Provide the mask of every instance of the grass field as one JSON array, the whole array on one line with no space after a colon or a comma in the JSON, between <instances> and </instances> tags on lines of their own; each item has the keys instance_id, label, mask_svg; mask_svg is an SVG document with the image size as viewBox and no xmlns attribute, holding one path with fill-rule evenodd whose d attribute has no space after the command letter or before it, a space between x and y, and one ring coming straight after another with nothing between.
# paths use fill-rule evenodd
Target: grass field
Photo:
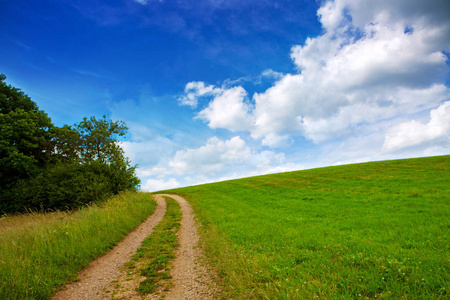
<instances>
[{"instance_id":1,"label":"grass field","mask_svg":"<svg viewBox=\"0 0 450 300\"><path fill-rule=\"evenodd\" d=\"M389 299L449 299L450 281L450 156L437 157L356 164L263 176L190 187L167 191L183 196L190 202L203 225L201 231L207 252L212 264L217 270L226 294L225 298L246 299L357 299L366 298Z\"/></svg>"},{"instance_id":2,"label":"grass field","mask_svg":"<svg viewBox=\"0 0 450 300\"><path fill-rule=\"evenodd\" d=\"M150 194L140 193L125 193L110 199L100 207L93 206L70 213L58 212L42 214L34 213L18 216L4 217L0 219L0 299L47 299L54 293L59 286L68 280L75 279L76 274L91 261L111 248L129 232L136 227L154 211L156 204Z\"/></svg>"}]
</instances>

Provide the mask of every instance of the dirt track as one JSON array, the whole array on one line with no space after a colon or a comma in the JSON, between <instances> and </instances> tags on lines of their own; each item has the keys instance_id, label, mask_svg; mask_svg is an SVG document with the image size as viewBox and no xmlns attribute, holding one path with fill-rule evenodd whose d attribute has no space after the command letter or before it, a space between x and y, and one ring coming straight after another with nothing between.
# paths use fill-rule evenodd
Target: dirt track
<instances>
[{"instance_id":1,"label":"dirt track","mask_svg":"<svg viewBox=\"0 0 450 300\"><path fill-rule=\"evenodd\" d=\"M203 262L203 252L197 245L199 239L192 209L184 198L174 195L155 195L158 204L153 215L146 220L108 253L92 262L89 267L79 273L78 277L80 280L69 285L53 297L54 300L65 299L107 299L112 297L126 299L153 299L163 295L165 299L212 299L215 289L211 280L208 269ZM121 271L122 266L130 259L145 238L151 233L153 229L162 219L166 210L166 203L163 196L171 197L180 204L182 215L181 226L178 235L180 246L176 253L176 257L171 272L173 287L168 291L162 291L157 295L149 295L143 298L134 290L139 282L126 279L125 271ZM109 292L115 286L127 287L123 289L114 295Z\"/></svg>"},{"instance_id":2,"label":"dirt track","mask_svg":"<svg viewBox=\"0 0 450 300\"><path fill-rule=\"evenodd\" d=\"M174 195L160 195L171 197L180 204L183 217L182 216L181 227L179 233L180 248L176 252L176 258L171 271L172 281L174 285L167 293L165 299L212 299L214 294L215 289L207 268L203 260L203 251L197 246L199 238L192 208L184 198Z\"/></svg>"}]
</instances>

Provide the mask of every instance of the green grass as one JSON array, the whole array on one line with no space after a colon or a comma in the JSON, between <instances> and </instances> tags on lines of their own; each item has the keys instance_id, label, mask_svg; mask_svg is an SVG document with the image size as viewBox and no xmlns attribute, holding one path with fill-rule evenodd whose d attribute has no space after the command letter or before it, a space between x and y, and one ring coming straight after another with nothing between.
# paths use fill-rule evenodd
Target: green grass
<instances>
[{"instance_id":1,"label":"green grass","mask_svg":"<svg viewBox=\"0 0 450 300\"><path fill-rule=\"evenodd\" d=\"M450 156L437 157L356 164L263 176L178 189L169 191L184 197L190 202L203 225L201 230L206 252L213 267L217 269L227 299L358 299L362 298L379 299L449 299L450 257Z\"/></svg>"},{"instance_id":2,"label":"green grass","mask_svg":"<svg viewBox=\"0 0 450 300\"><path fill-rule=\"evenodd\" d=\"M71 213L64 213L60 212L43 214L34 213L20 216L5 217L0 220L0 299L48 299L64 283L71 280L75 280L76 274L91 261L111 248L118 242L130 231L136 227L154 211L156 204L151 195L143 193L124 193L110 199L100 207L96 206L81 209Z\"/></svg>"},{"instance_id":3,"label":"green grass","mask_svg":"<svg viewBox=\"0 0 450 300\"><path fill-rule=\"evenodd\" d=\"M133 257L133 262L139 263L144 262L138 272L146 278L141 282L138 291L143 295L151 293L159 286L170 287L170 282L169 265L175 257L174 252L179 245L177 238L177 233L180 227L181 215L180 207L176 201L171 198L165 197L167 205L166 213L163 219L155 228L151 235L144 240L141 246ZM133 268L135 264L131 263L129 268Z\"/></svg>"}]
</instances>

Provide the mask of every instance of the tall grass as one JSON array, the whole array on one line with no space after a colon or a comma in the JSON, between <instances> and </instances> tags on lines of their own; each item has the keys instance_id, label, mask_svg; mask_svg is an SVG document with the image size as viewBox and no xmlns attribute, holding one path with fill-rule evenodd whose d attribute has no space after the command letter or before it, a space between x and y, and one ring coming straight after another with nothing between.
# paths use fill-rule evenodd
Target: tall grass
<instances>
[{"instance_id":1,"label":"tall grass","mask_svg":"<svg viewBox=\"0 0 450 300\"><path fill-rule=\"evenodd\" d=\"M91 261L112 247L153 212L156 204L150 194L129 192L121 194L110 199L103 205L83 208L75 212L67 213L60 212L44 214L32 214L13 217L7 217L0 220L0 299L49 299L61 285L70 280L75 280L77 273Z\"/></svg>"},{"instance_id":2,"label":"tall grass","mask_svg":"<svg viewBox=\"0 0 450 300\"><path fill-rule=\"evenodd\" d=\"M178 189L169 192L184 196L190 202L203 225L201 230L207 253L222 280L226 294L225 298L248 299L448 299L450 286L450 156L357 164L256 177Z\"/></svg>"}]
</instances>

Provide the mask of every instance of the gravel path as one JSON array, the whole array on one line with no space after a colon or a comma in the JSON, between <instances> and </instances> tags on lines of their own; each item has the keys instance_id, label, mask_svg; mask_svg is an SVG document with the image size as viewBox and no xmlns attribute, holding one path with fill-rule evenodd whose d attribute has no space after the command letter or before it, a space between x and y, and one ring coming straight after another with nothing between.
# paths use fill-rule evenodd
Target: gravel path
<instances>
[{"instance_id":1,"label":"gravel path","mask_svg":"<svg viewBox=\"0 0 450 300\"><path fill-rule=\"evenodd\" d=\"M145 296L140 295L136 290L140 282L144 278L135 273L131 274L124 270L110 288L114 291L110 298L115 299L140 300L143 299L161 299L170 300L187 299L191 300L196 299L213 299L214 295L218 290L211 278L209 270L204 261L204 255L201 248L197 247L199 239L197 232L197 228L192 209L186 200L177 195L159 194L154 196L160 201L167 197L172 198L178 202L181 208L182 218L178 235L180 245L175 254L176 257L171 267L170 274L172 277L172 286L168 291L158 287L153 293ZM142 266L136 266L137 269Z\"/></svg>"},{"instance_id":2,"label":"gravel path","mask_svg":"<svg viewBox=\"0 0 450 300\"><path fill-rule=\"evenodd\" d=\"M65 289L60 291L52 298L53 300L80 299L105 299L104 290L110 285L111 281L115 280L120 273L120 267L126 262L130 260L132 256L145 238L151 233L153 229L162 219L166 210L166 202L162 198L157 198L157 206L153 214L137 228L129 234L118 244L110 251L103 256L95 260L85 269L78 274L79 281L67 285Z\"/></svg>"},{"instance_id":3,"label":"gravel path","mask_svg":"<svg viewBox=\"0 0 450 300\"><path fill-rule=\"evenodd\" d=\"M199 238L192 208L186 200L176 195L160 194L154 196L158 204L153 215L150 217L109 252L91 263L88 268L79 273L78 277L80 281L72 283L54 296L52 300L71 299L155 299L161 298L169 300L188 299L213 299L218 290L210 276L210 270L205 262L202 249L198 247ZM172 198L178 202L181 208L182 214L181 226L178 235L180 246L175 253L176 257L173 263L170 273L172 277L172 287L167 291L160 290L153 294L145 296L140 295L135 291L142 277L131 278L123 266L132 256L145 238L151 233L153 229L162 219L166 210L166 203L163 196Z\"/></svg>"},{"instance_id":4,"label":"gravel path","mask_svg":"<svg viewBox=\"0 0 450 300\"><path fill-rule=\"evenodd\" d=\"M185 199L176 195L169 195L163 194L162 196L171 197L179 203L181 208L182 214L181 226L179 232L179 240L180 246L176 253L176 255L171 272L173 286L164 297L168 300L189 299L212 299L216 290L207 267L204 261L204 255L202 250L197 245L199 241L196 224L193 211L191 207Z\"/></svg>"}]
</instances>

